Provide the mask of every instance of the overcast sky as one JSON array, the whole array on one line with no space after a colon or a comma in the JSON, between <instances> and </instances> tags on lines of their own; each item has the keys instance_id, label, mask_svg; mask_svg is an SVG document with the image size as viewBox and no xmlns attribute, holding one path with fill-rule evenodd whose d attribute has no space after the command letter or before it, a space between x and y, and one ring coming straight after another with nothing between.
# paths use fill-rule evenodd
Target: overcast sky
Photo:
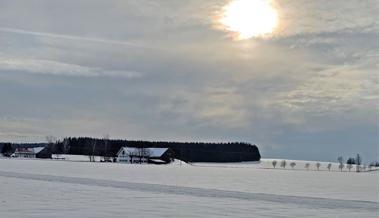
<instances>
[{"instance_id":1,"label":"overcast sky","mask_svg":"<svg viewBox=\"0 0 379 218\"><path fill-rule=\"evenodd\" d=\"M113 138L153 140L204 141L242 141L258 145L263 157L336 161L338 155L348 157L360 153L365 161L379 159L379 129L378 125L379 79L379 2L375 0L277 0L272 2L279 15L279 25L271 36L237 41L230 37L230 33L219 27L217 16L229 0L47 0L0 0L0 141L25 142L45 141L45 135L53 135L60 138L67 136L86 136L101 137L107 133Z\"/></svg>"}]
</instances>

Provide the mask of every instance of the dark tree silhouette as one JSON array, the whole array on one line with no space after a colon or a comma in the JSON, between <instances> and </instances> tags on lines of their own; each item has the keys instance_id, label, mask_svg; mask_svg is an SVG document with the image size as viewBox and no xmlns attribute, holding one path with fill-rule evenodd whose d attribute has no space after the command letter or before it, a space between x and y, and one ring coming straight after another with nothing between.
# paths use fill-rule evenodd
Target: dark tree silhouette
<instances>
[{"instance_id":1,"label":"dark tree silhouette","mask_svg":"<svg viewBox=\"0 0 379 218\"><path fill-rule=\"evenodd\" d=\"M317 162L316 165L317 170L319 171L319 169L321 165L321 163Z\"/></svg>"},{"instance_id":2,"label":"dark tree silhouette","mask_svg":"<svg viewBox=\"0 0 379 218\"><path fill-rule=\"evenodd\" d=\"M360 166L362 163L362 159L360 155L358 153L355 160L356 164L355 162L356 166L356 172L359 172L360 170Z\"/></svg>"},{"instance_id":3,"label":"dark tree silhouette","mask_svg":"<svg viewBox=\"0 0 379 218\"><path fill-rule=\"evenodd\" d=\"M296 163L295 162L291 162L290 165L293 170L296 165Z\"/></svg>"},{"instance_id":4,"label":"dark tree silhouette","mask_svg":"<svg viewBox=\"0 0 379 218\"><path fill-rule=\"evenodd\" d=\"M286 160L282 160L280 164L281 167L284 168L285 168L287 164Z\"/></svg>"},{"instance_id":5,"label":"dark tree silhouette","mask_svg":"<svg viewBox=\"0 0 379 218\"><path fill-rule=\"evenodd\" d=\"M338 166L341 172L342 172L342 170L344 167L344 162L343 164L344 160L342 156L340 156L337 158L339 165L340 166Z\"/></svg>"},{"instance_id":6,"label":"dark tree silhouette","mask_svg":"<svg viewBox=\"0 0 379 218\"><path fill-rule=\"evenodd\" d=\"M309 170L310 164L311 163L306 163L305 166L306 169Z\"/></svg>"},{"instance_id":7,"label":"dark tree silhouette","mask_svg":"<svg viewBox=\"0 0 379 218\"><path fill-rule=\"evenodd\" d=\"M191 142L149 141L143 141L121 140L112 139L107 140L107 144L105 147L104 139L99 139L84 137L77 138L67 138L62 141L67 141L66 147L68 148L67 154L74 154L92 156L94 155L99 156L106 156L115 157L120 148L124 146L139 148L170 148L173 153L173 158L188 162L229 162L252 161L259 161L261 157L257 146L252 144L239 142L227 143L213 143Z\"/></svg>"},{"instance_id":8,"label":"dark tree silhouette","mask_svg":"<svg viewBox=\"0 0 379 218\"><path fill-rule=\"evenodd\" d=\"M276 168L277 162L278 161L274 160L272 162L273 167Z\"/></svg>"},{"instance_id":9,"label":"dark tree silhouette","mask_svg":"<svg viewBox=\"0 0 379 218\"><path fill-rule=\"evenodd\" d=\"M332 165L331 163L328 163L327 168L330 172Z\"/></svg>"},{"instance_id":10,"label":"dark tree silhouette","mask_svg":"<svg viewBox=\"0 0 379 218\"><path fill-rule=\"evenodd\" d=\"M346 164L352 164L350 165L355 164L356 164L356 162L354 158L348 158L348 161L347 159Z\"/></svg>"},{"instance_id":11,"label":"dark tree silhouette","mask_svg":"<svg viewBox=\"0 0 379 218\"><path fill-rule=\"evenodd\" d=\"M346 167L348 168L349 172L350 172L353 166L351 165L353 164L348 163Z\"/></svg>"},{"instance_id":12,"label":"dark tree silhouette","mask_svg":"<svg viewBox=\"0 0 379 218\"><path fill-rule=\"evenodd\" d=\"M11 143L4 143L2 148L1 153L6 157L10 157L12 155L13 151Z\"/></svg>"}]
</instances>

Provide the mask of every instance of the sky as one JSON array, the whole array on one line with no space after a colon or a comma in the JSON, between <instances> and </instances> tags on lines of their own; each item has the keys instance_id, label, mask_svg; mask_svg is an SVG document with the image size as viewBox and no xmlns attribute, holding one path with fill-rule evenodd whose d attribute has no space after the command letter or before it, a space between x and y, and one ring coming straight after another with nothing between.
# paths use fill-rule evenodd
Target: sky
<instances>
[{"instance_id":1,"label":"sky","mask_svg":"<svg viewBox=\"0 0 379 218\"><path fill-rule=\"evenodd\" d=\"M60 138L71 136L103 137L106 133L112 138L151 140L224 142L235 141L247 142L258 145L263 158L281 158L334 161L340 156L353 157L359 152L366 162L379 159L379 2L375 0L296 0L271 0L270 5L277 11L278 23L271 34L237 41L234 34L220 24L220 17L232 0L166 0L162 1L144 0L0 0L0 141L25 142L45 142L47 134Z\"/></svg>"}]
</instances>

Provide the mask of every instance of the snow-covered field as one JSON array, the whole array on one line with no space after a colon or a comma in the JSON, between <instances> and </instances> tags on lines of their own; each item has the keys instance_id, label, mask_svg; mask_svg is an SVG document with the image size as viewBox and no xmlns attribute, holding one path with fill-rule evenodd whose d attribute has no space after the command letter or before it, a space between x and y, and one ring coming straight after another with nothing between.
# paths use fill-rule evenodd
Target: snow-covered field
<instances>
[{"instance_id":1,"label":"snow-covered field","mask_svg":"<svg viewBox=\"0 0 379 218\"><path fill-rule=\"evenodd\" d=\"M304 170L304 161L298 161L295 170L287 169L272 169L271 160L264 160L260 163L222 164L199 164L192 165L182 164L160 165L133 165L110 163L97 163L50 160L32 160L0 159L0 217L8 218L17 217L151 217L345 217L379 217L379 171L360 173L339 172L334 163L331 173L326 170L326 163L321 163L320 171L315 171L312 163L309 171Z\"/></svg>"}]
</instances>

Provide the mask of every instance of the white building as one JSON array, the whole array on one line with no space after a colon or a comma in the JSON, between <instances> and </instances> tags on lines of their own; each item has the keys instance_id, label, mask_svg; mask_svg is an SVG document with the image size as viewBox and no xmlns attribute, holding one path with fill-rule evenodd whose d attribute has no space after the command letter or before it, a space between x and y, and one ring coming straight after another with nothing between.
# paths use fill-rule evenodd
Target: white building
<instances>
[{"instance_id":1,"label":"white building","mask_svg":"<svg viewBox=\"0 0 379 218\"><path fill-rule=\"evenodd\" d=\"M157 163L159 162L166 163L167 161L170 157L170 153L168 148L142 148L126 147L122 147L117 154L117 162L126 163L146 163L150 162Z\"/></svg>"}]
</instances>

